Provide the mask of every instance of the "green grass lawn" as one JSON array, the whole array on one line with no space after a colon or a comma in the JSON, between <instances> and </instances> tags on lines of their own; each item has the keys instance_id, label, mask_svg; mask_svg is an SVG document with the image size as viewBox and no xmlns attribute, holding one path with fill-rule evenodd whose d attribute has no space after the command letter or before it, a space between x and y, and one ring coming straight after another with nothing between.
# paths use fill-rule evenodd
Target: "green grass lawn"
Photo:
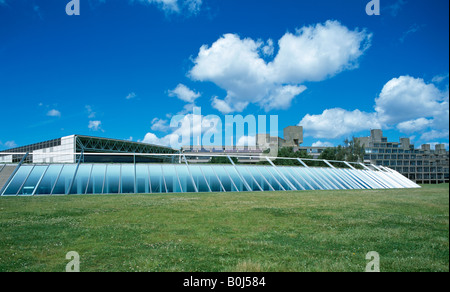
<instances>
[{"instance_id":1,"label":"green grass lawn","mask_svg":"<svg viewBox=\"0 0 450 292\"><path fill-rule=\"evenodd\" d=\"M0 271L64 271L68 261L65 257L69 251L77 251L81 257L81 271L178 271L189 272L200 271L249 272L294 271L364 271L367 263L365 256L370 251L379 252L381 259L381 271L449 271L449 184L436 186L425 186L421 189L406 190L345 191L201 194L82 196L0 198Z\"/></svg>"}]
</instances>

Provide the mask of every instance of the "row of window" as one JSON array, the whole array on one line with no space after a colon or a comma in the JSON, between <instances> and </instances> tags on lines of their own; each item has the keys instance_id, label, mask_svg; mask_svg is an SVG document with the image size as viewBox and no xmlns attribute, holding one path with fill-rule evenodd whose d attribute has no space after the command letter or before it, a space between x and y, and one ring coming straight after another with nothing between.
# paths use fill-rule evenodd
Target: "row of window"
<instances>
[{"instance_id":1,"label":"row of window","mask_svg":"<svg viewBox=\"0 0 450 292\"><path fill-rule=\"evenodd\" d=\"M387 172L349 169L315 168L290 167L211 165L133 164L82 164L78 166L74 164L61 164L57 165L25 165L21 166L1 195L50 195L79 194L109 194L152 193L228 192L261 191L356 189L403 188L417 186L399 174Z\"/></svg>"}]
</instances>

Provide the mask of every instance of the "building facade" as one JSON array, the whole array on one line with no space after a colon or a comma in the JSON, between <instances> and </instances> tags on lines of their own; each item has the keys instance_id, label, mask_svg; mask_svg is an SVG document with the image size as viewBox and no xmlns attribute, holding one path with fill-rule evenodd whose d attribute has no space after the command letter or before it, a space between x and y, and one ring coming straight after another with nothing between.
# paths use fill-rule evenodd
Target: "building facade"
<instances>
[{"instance_id":1,"label":"building facade","mask_svg":"<svg viewBox=\"0 0 450 292\"><path fill-rule=\"evenodd\" d=\"M24 155L12 153L30 153L24 160L25 163L75 163L80 159L86 162L100 163L101 162L133 162L136 160L144 162L151 162L148 157L138 156L132 157L128 155L121 156L117 154L135 153L150 154L169 154L178 153L178 150L167 147L142 143L105 138L95 137L80 135L69 136L2 151L0 151L0 163L19 163L22 159ZM164 155L158 160L165 160ZM99 153L102 155L91 155L95 153ZM111 153L111 156L105 155L105 153ZM80 153L91 154L84 156Z\"/></svg>"},{"instance_id":2,"label":"building facade","mask_svg":"<svg viewBox=\"0 0 450 292\"><path fill-rule=\"evenodd\" d=\"M420 149L416 149L411 143L409 138L401 138L399 142L389 142L387 138L383 136L382 130L372 130L370 136L358 138L361 144L365 146L366 154L364 159L366 163L388 167L397 171L418 184L428 184L449 183L449 153L444 144L440 144L436 145L434 151L429 144L422 145Z\"/></svg>"}]
</instances>

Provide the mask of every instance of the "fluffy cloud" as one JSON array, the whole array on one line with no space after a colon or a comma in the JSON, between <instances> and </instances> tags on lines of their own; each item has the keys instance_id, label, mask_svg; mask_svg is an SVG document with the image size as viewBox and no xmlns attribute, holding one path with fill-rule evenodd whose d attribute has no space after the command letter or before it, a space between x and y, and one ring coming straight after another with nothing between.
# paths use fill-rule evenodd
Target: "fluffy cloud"
<instances>
[{"instance_id":1,"label":"fluffy cloud","mask_svg":"<svg viewBox=\"0 0 450 292\"><path fill-rule=\"evenodd\" d=\"M419 132L424 130L433 124L432 120L429 120L425 118L419 118L419 119L403 122L397 125L397 129L401 131L403 133L410 133Z\"/></svg>"},{"instance_id":2,"label":"fluffy cloud","mask_svg":"<svg viewBox=\"0 0 450 292\"><path fill-rule=\"evenodd\" d=\"M312 147L334 147L334 144L329 142L326 142L318 141L314 143L313 142Z\"/></svg>"},{"instance_id":3,"label":"fluffy cloud","mask_svg":"<svg viewBox=\"0 0 450 292\"><path fill-rule=\"evenodd\" d=\"M448 110L448 103L444 104L444 94L433 84L426 84L424 80L407 76L401 76L401 77L390 80L383 88L379 96L375 101L376 103L375 109L378 114L381 121L387 124L394 124L419 118L434 117L441 114L446 106Z\"/></svg>"},{"instance_id":4,"label":"fluffy cloud","mask_svg":"<svg viewBox=\"0 0 450 292\"><path fill-rule=\"evenodd\" d=\"M156 118L152 120L152 125L151 129L154 131L157 131L164 132L168 131L170 128L167 120L164 120Z\"/></svg>"},{"instance_id":5,"label":"fluffy cloud","mask_svg":"<svg viewBox=\"0 0 450 292\"><path fill-rule=\"evenodd\" d=\"M194 66L188 74L192 79L198 81L210 81L227 91L226 99L213 98L213 107L224 113L241 112L251 103L256 104L268 111L275 109L284 109L289 107L293 99L306 89L301 83L308 81L322 81L345 70L353 69L358 66L358 60L370 45L371 35L364 31L350 30L336 21L328 21L324 24L319 24L298 29L295 34L287 33L278 41L279 51L270 63L263 58L274 54L274 47L272 39L265 42L248 38L242 39L236 34L226 34L210 46L202 46L198 55L194 60Z\"/></svg>"},{"instance_id":6,"label":"fluffy cloud","mask_svg":"<svg viewBox=\"0 0 450 292\"><path fill-rule=\"evenodd\" d=\"M88 128L93 131L102 131L101 124L103 123L100 121L89 121L89 123Z\"/></svg>"},{"instance_id":7,"label":"fluffy cloud","mask_svg":"<svg viewBox=\"0 0 450 292\"><path fill-rule=\"evenodd\" d=\"M395 127L401 132L406 134L417 133L422 134L421 141L426 141L443 138L448 138L449 128L449 102L448 91L444 92L439 90L433 83L426 83L423 79L404 76L393 79L386 83L378 97L375 100L375 111L370 113L362 112L358 110L352 111L337 108L326 110L321 115L306 115L299 124L305 128L305 136L311 136L317 138L330 138L328 139L340 138L365 130L376 128L390 128Z\"/></svg>"},{"instance_id":8,"label":"fluffy cloud","mask_svg":"<svg viewBox=\"0 0 450 292\"><path fill-rule=\"evenodd\" d=\"M202 4L202 0L134 0L140 3L147 4L155 4L161 9L167 13L173 13L180 14L178 13L189 14L196 14L200 11Z\"/></svg>"},{"instance_id":9,"label":"fluffy cloud","mask_svg":"<svg viewBox=\"0 0 450 292\"><path fill-rule=\"evenodd\" d=\"M446 74L438 75L433 78L432 81L434 83L440 83L449 78L449 74L448 73Z\"/></svg>"},{"instance_id":10,"label":"fluffy cloud","mask_svg":"<svg viewBox=\"0 0 450 292\"><path fill-rule=\"evenodd\" d=\"M193 91L186 86L182 84L180 84L173 90L169 90L168 96L172 97L176 97L181 100L190 103L194 103L196 99L200 97L202 95L199 93L197 93Z\"/></svg>"},{"instance_id":11,"label":"fluffy cloud","mask_svg":"<svg viewBox=\"0 0 450 292\"><path fill-rule=\"evenodd\" d=\"M128 100L133 99L138 96L135 94L137 93L132 92L130 93L126 96L127 101Z\"/></svg>"},{"instance_id":12,"label":"fluffy cloud","mask_svg":"<svg viewBox=\"0 0 450 292\"><path fill-rule=\"evenodd\" d=\"M141 142L151 144L171 147L174 148L180 148L187 145L196 144L198 141L191 141L191 138L207 133L211 134L213 133L217 133L218 127L222 125L220 118L212 116L203 117L203 116L192 114L175 117L171 122L168 128L174 130L169 134L160 138L155 134L150 132L146 134L144 138ZM201 123L193 122L201 119Z\"/></svg>"},{"instance_id":13,"label":"fluffy cloud","mask_svg":"<svg viewBox=\"0 0 450 292\"><path fill-rule=\"evenodd\" d=\"M335 139L347 136L352 133L375 128L381 128L381 125L378 121L375 113L370 113L362 112L358 110L350 111L338 108L325 110L321 115L306 115L299 124L299 125L304 127L305 131L305 136L309 136L321 139Z\"/></svg>"},{"instance_id":14,"label":"fluffy cloud","mask_svg":"<svg viewBox=\"0 0 450 292\"><path fill-rule=\"evenodd\" d=\"M436 139L440 139L447 138L448 140L449 135L449 131L447 130L440 131L434 130L432 130L423 134L422 135L420 139L423 141L428 141Z\"/></svg>"},{"instance_id":15,"label":"fluffy cloud","mask_svg":"<svg viewBox=\"0 0 450 292\"><path fill-rule=\"evenodd\" d=\"M16 145L15 141L8 141L4 143L3 144L1 140L0 142L0 146L3 146L7 148L8 149L15 148L17 147L17 143ZM1 1L0 3L1 5Z\"/></svg>"},{"instance_id":16,"label":"fluffy cloud","mask_svg":"<svg viewBox=\"0 0 450 292\"><path fill-rule=\"evenodd\" d=\"M61 112L55 109L50 110L48 113L47 111L47 116L54 117L61 117Z\"/></svg>"}]
</instances>

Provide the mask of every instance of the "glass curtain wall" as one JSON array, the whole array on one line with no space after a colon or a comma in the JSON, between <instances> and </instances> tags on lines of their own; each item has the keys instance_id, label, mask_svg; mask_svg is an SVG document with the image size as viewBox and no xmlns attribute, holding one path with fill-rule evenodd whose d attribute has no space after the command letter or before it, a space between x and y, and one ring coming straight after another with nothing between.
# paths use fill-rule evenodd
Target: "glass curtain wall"
<instances>
[{"instance_id":1,"label":"glass curtain wall","mask_svg":"<svg viewBox=\"0 0 450 292\"><path fill-rule=\"evenodd\" d=\"M167 193L190 193L201 192L294 191L317 190L359 189L413 188L420 187L396 172L389 169L368 170L282 166L228 165L220 165L152 164L54 164L52 165L22 165L2 191L1 196L65 195L104 194Z\"/></svg>"}]
</instances>

